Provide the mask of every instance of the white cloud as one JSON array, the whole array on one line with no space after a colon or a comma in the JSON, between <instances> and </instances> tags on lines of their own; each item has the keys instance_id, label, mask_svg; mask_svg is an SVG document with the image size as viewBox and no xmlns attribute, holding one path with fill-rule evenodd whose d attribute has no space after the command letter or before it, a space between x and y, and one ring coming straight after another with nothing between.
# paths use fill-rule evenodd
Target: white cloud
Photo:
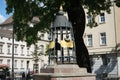
<instances>
[{"instance_id":1,"label":"white cloud","mask_svg":"<svg viewBox=\"0 0 120 80\"><path fill-rule=\"evenodd\" d=\"M0 14L0 24L5 21L5 17Z\"/></svg>"}]
</instances>

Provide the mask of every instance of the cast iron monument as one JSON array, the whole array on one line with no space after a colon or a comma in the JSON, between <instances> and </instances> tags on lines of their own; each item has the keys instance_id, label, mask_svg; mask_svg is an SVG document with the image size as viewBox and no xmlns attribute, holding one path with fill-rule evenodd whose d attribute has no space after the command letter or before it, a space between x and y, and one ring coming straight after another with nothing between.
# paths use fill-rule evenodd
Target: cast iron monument
<instances>
[{"instance_id":1,"label":"cast iron monument","mask_svg":"<svg viewBox=\"0 0 120 80\"><path fill-rule=\"evenodd\" d=\"M36 80L84 80L82 79L87 80L95 80L95 75L88 73L87 72L86 68L79 68L77 64L76 66L76 59L75 50L74 37L72 29L72 25L68 20L66 16L64 16L64 11L63 13L62 7L58 13L57 15L56 13L56 17L53 23L52 22L50 27L50 31L49 42L50 40L49 49L49 64L46 68L42 68L40 74L36 74L34 75L35 79Z\"/></svg>"}]
</instances>

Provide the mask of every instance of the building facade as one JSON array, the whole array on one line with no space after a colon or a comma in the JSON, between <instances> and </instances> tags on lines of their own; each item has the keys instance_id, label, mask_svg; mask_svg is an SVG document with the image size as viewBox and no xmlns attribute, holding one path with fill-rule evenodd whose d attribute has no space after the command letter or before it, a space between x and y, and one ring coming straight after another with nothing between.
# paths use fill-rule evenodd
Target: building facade
<instances>
[{"instance_id":1,"label":"building facade","mask_svg":"<svg viewBox=\"0 0 120 80\"><path fill-rule=\"evenodd\" d=\"M103 11L100 15L96 17L96 21L98 24L98 26L97 27L89 28L91 27L86 27L86 28L85 32L83 37L86 45L88 49L90 56L91 56L92 72L97 74L99 77L103 75L101 74L107 75L104 77L108 76L106 77L112 76L110 77L120 76L120 65L119 67L120 61L120 55L119 51L120 43L120 35L119 37L120 31L119 32L120 28L120 24L119 22L120 20L120 16L119 18L120 14L119 15L120 11L120 8L117 8L113 3L113 6L111 8L111 13L109 14ZM90 22L91 18L90 16L86 17L87 21L86 19L87 23L86 26Z\"/></svg>"},{"instance_id":2,"label":"building facade","mask_svg":"<svg viewBox=\"0 0 120 80\"><path fill-rule=\"evenodd\" d=\"M31 55L34 51L35 49L35 45L32 45L28 47L25 41L16 41L16 38L14 38L14 72L17 73L24 72L33 71L35 67L34 65L35 63L33 59L33 56ZM0 25L1 29L0 27L0 64L6 64L10 66L10 72L12 68L12 62L13 46L13 42L12 27L13 27L12 20L13 22L12 17L11 17L9 18L4 22ZM47 34L40 33L41 39L42 40L38 41L39 52L44 53L45 53L46 46L48 43L47 38ZM48 60L47 56L41 55L40 57L39 55L38 68L38 72L42 66L43 68L46 63L47 65Z\"/></svg>"}]
</instances>

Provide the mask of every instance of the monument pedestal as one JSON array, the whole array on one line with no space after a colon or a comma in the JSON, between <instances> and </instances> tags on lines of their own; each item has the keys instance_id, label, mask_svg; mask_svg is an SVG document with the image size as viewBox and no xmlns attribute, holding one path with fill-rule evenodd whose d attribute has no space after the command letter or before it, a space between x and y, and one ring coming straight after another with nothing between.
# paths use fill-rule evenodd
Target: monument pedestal
<instances>
[{"instance_id":1,"label":"monument pedestal","mask_svg":"<svg viewBox=\"0 0 120 80\"><path fill-rule=\"evenodd\" d=\"M52 66L52 65L47 67L47 68L40 69L42 70L40 72L42 73L36 74L34 75L34 79L37 80L96 80L96 78L94 74L88 73L87 72L86 68L80 68L75 64L64 64L60 65L56 65Z\"/></svg>"}]
</instances>

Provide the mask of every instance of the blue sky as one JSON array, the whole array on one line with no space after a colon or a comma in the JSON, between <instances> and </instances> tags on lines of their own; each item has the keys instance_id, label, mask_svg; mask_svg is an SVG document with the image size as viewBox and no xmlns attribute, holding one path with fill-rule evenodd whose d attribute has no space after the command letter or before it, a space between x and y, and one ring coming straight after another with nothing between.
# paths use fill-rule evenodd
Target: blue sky
<instances>
[{"instance_id":1,"label":"blue sky","mask_svg":"<svg viewBox=\"0 0 120 80\"><path fill-rule=\"evenodd\" d=\"M5 0L0 0L0 23L1 23L7 19L9 17L10 17L11 14L7 15L9 14L6 14L6 5Z\"/></svg>"}]
</instances>

